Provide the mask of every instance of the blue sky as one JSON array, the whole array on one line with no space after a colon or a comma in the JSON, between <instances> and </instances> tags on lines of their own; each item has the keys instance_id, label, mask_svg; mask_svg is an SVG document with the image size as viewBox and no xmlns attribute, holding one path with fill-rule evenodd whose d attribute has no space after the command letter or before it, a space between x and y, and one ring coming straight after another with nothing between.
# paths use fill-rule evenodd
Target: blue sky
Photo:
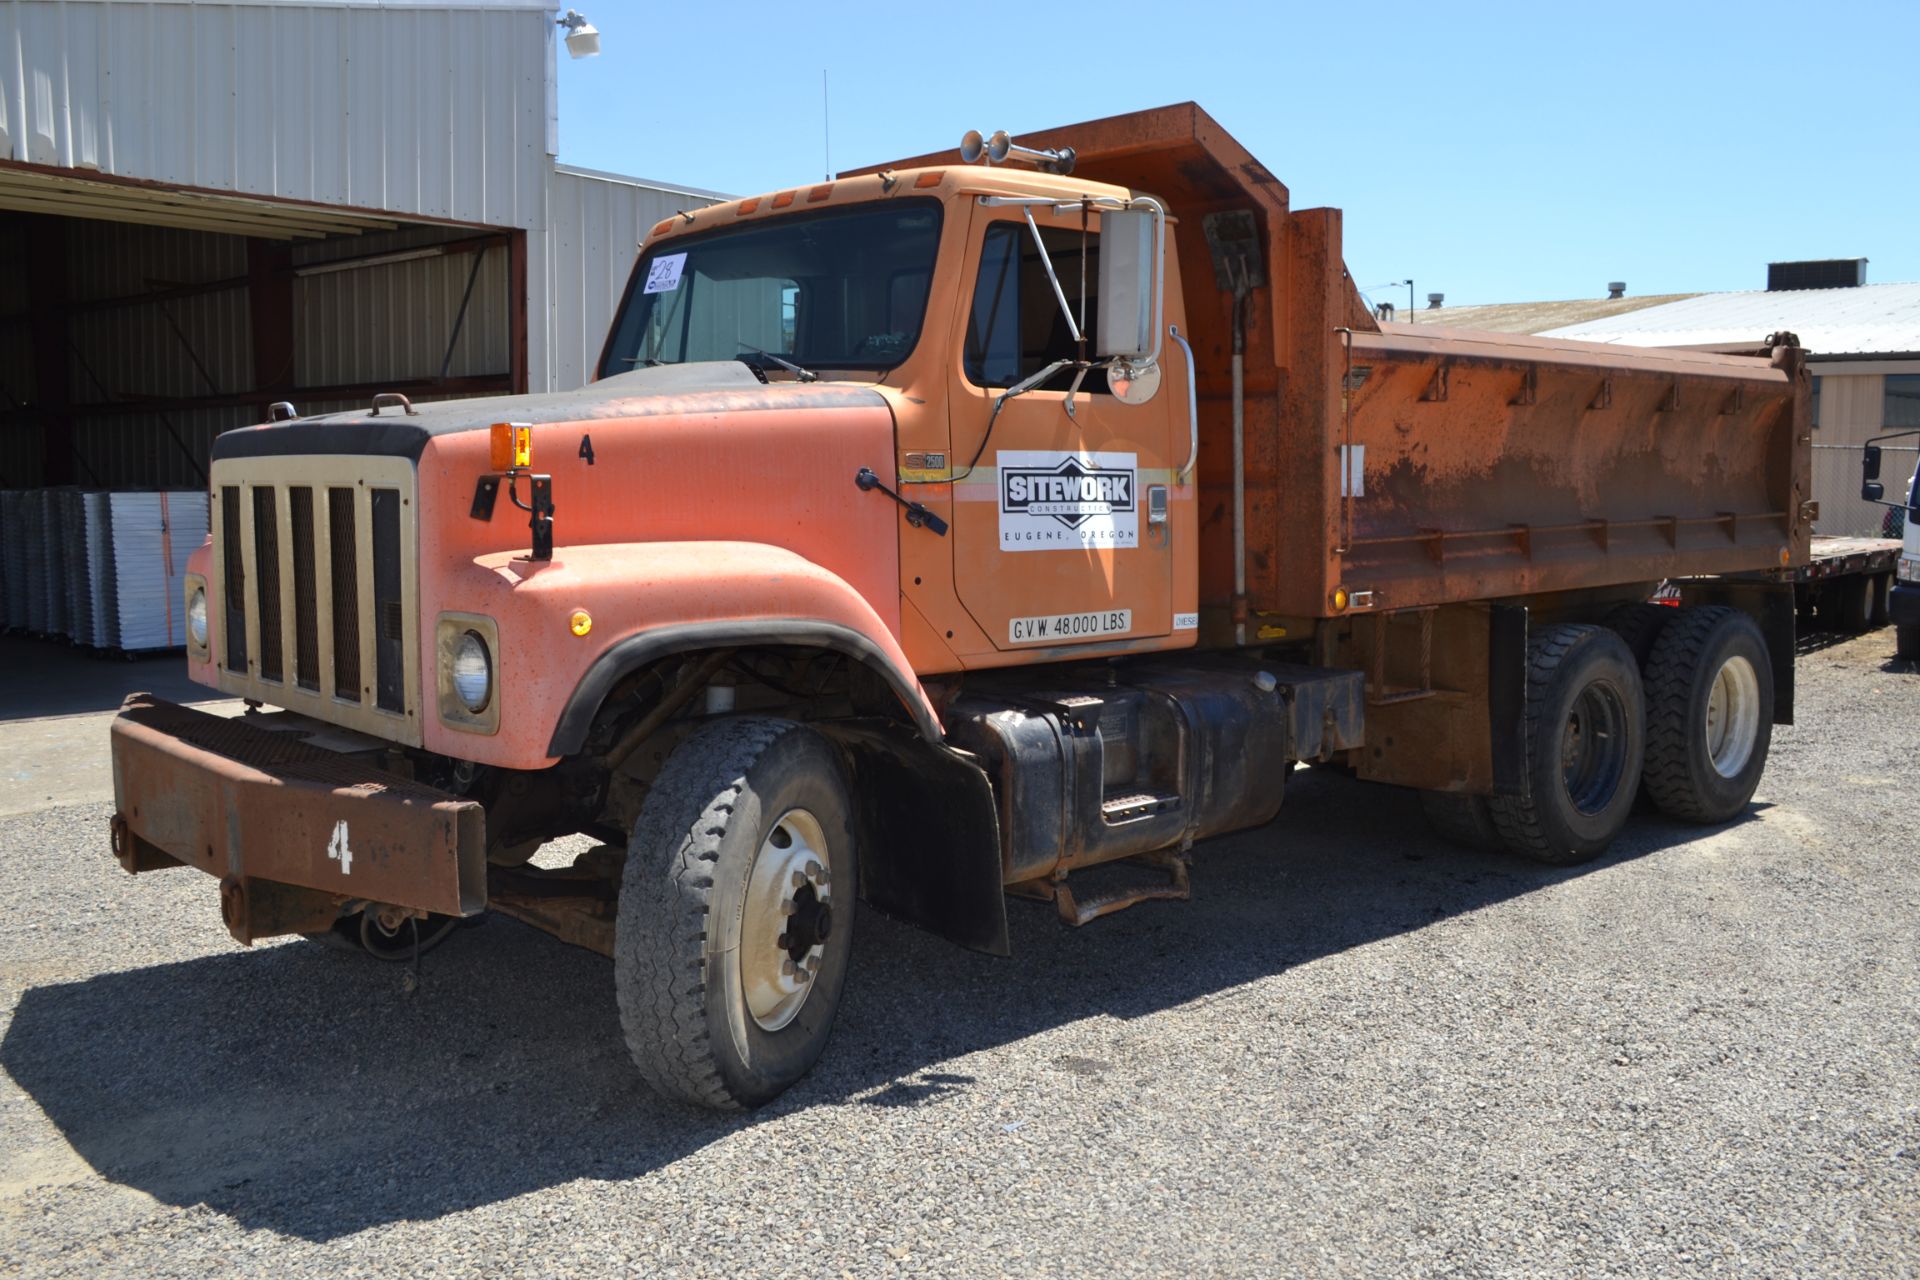
<instances>
[{"instance_id":1,"label":"blue sky","mask_svg":"<svg viewBox=\"0 0 1920 1280\"><path fill-rule=\"evenodd\" d=\"M1920 0L1804 3L1406 4L1242 4L1189 0L1172 4L860 3L673 5L633 0L573 0L603 32L603 55L574 63L560 54L561 160L744 195L818 179L823 171L821 69L831 82L831 162L836 170L951 146L966 128L1028 130L1189 99L1197 101L1290 186L1294 206L1344 208L1348 264L1363 288L1412 275L1420 295L1443 290L1450 304L1603 296L1606 281L1624 278L1633 294L1763 288L1768 260L1867 256L1873 283L1920 278ZM1405 305L1405 288L1372 294Z\"/></svg>"}]
</instances>

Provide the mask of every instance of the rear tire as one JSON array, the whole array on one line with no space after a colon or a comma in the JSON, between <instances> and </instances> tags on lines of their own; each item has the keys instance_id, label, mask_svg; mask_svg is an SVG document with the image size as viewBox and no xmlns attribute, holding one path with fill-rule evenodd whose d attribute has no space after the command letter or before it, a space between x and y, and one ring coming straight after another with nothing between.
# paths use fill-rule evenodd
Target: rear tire
<instances>
[{"instance_id":1,"label":"rear tire","mask_svg":"<svg viewBox=\"0 0 1920 1280\"><path fill-rule=\"evenodd\" d=\"M848 791L838 756L823 736L796 723L763 716L719 721L697 731L671 754L639 812L623 875L615 937L615 991L626 1043L641 1074L658 1093L722 1111L756 1106L777 1096L812 1068L827 1043L848 967L857 876Z\"/></svg>"},{"instance_id":2,"label":"rear tire","mask_svg":"<svg viewBox=\"0 0 1920 1280\"><path fill-rule=\"evenodd\" d=\"M1626 642L1613 631L1599 626L1567 624L1542 629L1529 643L1529 676L1524 720L1526 795L1490 797L1487 808L1509 852L1548 864L1575 864L1603 854L1628 818L1637 792L1644 751L1644 709L1640 671Z\"/></svg>"},{"instance_id":3,"label":"rear tire","mask_svg":"<svg viewBox=\"0 0 1920 1280\"><path fill-rule=\"evenodd\" d=\"M1436 833L1449 842L1464 848L1488 852L1501 852L1505 850L1504 842L1489 810L1487 797L1455 792L1420 791L1420 799L1425 817Z\"/></svg>"},{"instance_id":4,"label":"rear tire","mask_svg":"<svg viewBox=\"0 0 1920 1280\"><path fill-rule=\"evenodd\" d=\"M1764 638L1751 617L1734 608L1712 606L1684 609L1657 643L1647 674L1648 725L1644 785L1659 808L1673 817L1700 823L1722 823L1742 811L1750 801L1766 764L1774 707L1772 668Z\"/></svg>"},{"instance_id":5,"label":"rear tire","mask_svg":"<svg viewBox=\"0 0 1920 1280\"><path fill-rule=\"evenodd\" d=\"M1679 610L1670 606L1643 602L1619 606L1607 615L1603 624L1621 636L1643 672L1660 633Z\"/></svg>"}]
</instances>

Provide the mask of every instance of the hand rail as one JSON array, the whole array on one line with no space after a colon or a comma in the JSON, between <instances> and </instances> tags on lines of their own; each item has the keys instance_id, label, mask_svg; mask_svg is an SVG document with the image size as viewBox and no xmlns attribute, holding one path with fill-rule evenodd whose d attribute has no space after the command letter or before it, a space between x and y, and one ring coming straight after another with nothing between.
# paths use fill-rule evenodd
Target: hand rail
<instances>
[{"instance_id":1,"label":"hand rail","mask_svg":"<svg viewBox=\"0 0 1920 1280\"><path fill-rule=\"evenodd\" d=\"M1176 474L1176 478L1183 484L1189 480L1197 464L1198 448L1197 390L1194 359L1190 345L1185 336L1179 332L1177 325L1168 325L1168 333L1181 348L1185 357L1189 423L1190 450L1187 462Z\"/></svg>"}]
</instances>

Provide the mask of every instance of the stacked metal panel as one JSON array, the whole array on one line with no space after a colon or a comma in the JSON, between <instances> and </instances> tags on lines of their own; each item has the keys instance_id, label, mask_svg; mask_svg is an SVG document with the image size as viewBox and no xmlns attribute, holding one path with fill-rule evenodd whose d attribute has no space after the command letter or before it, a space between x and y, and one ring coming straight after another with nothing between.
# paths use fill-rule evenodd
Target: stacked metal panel
<instances>
[{"instance_id":1,"label":"stacked metal panel","mask_svg":"<svg viewBox=\"0 0 1920 1280\"><path fill-rule=\"evenodd\" d=\"M111 626L115 631L114 647L127 652L179 647L186 643L182 580L188 555L205 540L208 530L207 494L197 491L154 491L109 493L109 543L111 562Z\"/></svg>"},{"instance_id":2,"label":"stacked metal panel","mask_svg":"<svg viewBox=\"0 0 1920 1280\"><path fill-rule=\"evenodd\" d=\"M100 491L89 491L82 494L83 537L87 569L87 629L85 634L76 636L77 642L97 648L118 648L115 612L111 604L114 599L110 535L110 494Z\"/></svg>"},{"instance_id":3,"label":"stacked metal panel","mask_svg":"<svg viewBox=\"0 0 1920 1280\"><path fill-rule=\"evenodd\" d=\"M182 580L188 557L208 536L207 495L201 490L118 492L66 489L0 492L0 626L69 639L84 646L130 652L181 647L185 642Z\"/></svg>"},{"instance_id":4,"label":"stacked metal panel","mask_svg":"<svg viewBox=\"0 0 1920 1280\"><path fill-rule=\"evenodd\" d=\"M0 564L4 577L4 588L0 590L0 627L8 631L27 628L29 578L27 561L28 543L26 528L27 494L22 491L0 491Z\"/></svg>"},{"instance_id":5,"label":"stacked metal panel","mask_svg":"<svg viewBox=\"0 0 1920 1280\"><path fill-rule=\"evenodd\" d=\"M27 589L25 624L27 631L43 635L48 629L48 571L44 524L47 496L45 490L27 490L23 495L22 529Z\"/></svg>"}]
</instances>

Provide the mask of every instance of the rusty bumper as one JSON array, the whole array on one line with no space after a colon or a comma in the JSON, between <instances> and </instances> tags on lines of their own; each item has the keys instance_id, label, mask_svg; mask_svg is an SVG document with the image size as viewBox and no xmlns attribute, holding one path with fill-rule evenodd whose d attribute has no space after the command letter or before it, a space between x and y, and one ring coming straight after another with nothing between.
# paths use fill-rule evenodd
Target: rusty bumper
<instances>
[{"instance_id":1,"label":"rusty bumper","mask_svg":"<svg viewBox=\"0 0 1920 1280\"><path fill-rule=\"evenodd\" d=\"M113 832L115 856L132 873L186 864L220 877L223 915L235 937L244 943L275 934L323 930L352 904L466 916L486 908L485 813L479 804L380 770L309 744L297 735L198 712L142 693L130 696L111 728L116 805Z\"/></svg>"}]
</instances>

